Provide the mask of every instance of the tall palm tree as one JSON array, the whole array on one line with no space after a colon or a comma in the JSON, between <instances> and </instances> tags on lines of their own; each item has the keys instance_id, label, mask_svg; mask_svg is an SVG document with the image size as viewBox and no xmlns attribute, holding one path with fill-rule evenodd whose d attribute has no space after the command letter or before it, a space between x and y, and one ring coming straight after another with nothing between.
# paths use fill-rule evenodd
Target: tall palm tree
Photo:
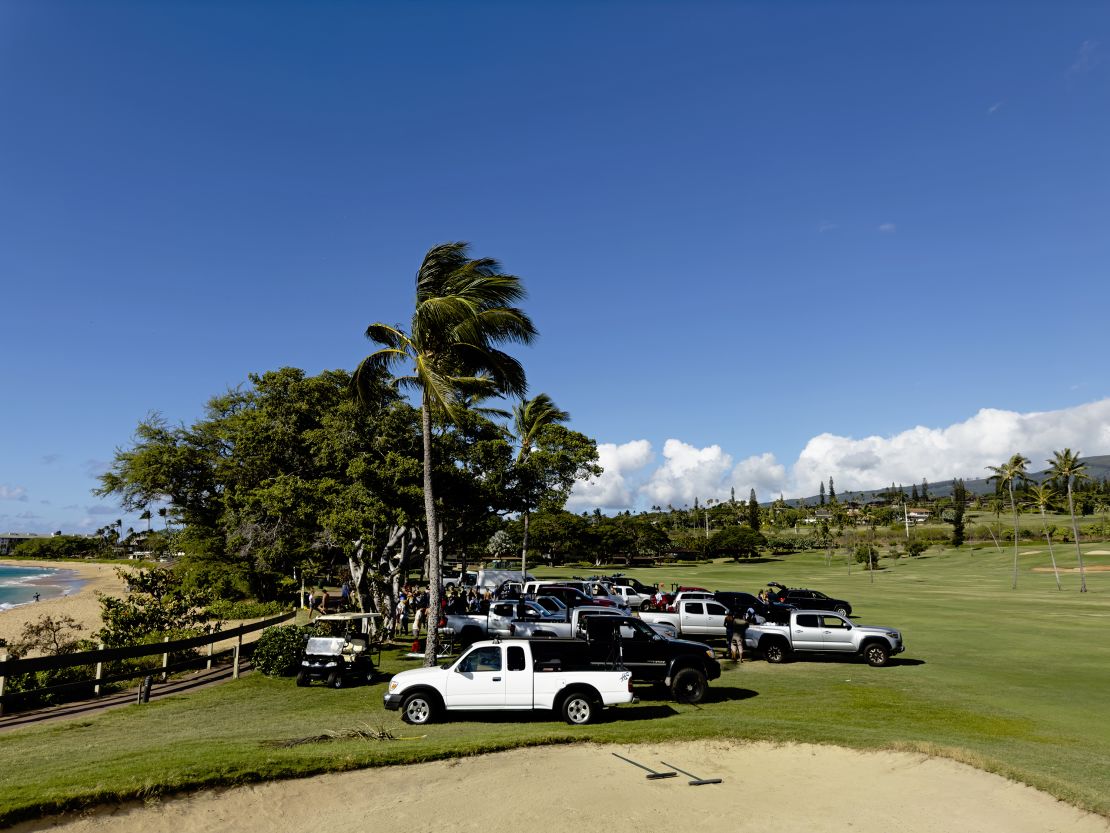
<instances>
[{"instance_id":1,"label":"tall palm tree","mask_svg":"<svg viewBox=\"0 0 1110 833\"><path fill-rule=\"evenodd\" d=\"M423 441L423 485L427 532L429 597L429 624L439 621L442 564L433 483L432 418L454 419L471 396L505 395L524 396L527 378L520 362L495 347L504 343L530 343L537 333L528 315L513 305L526 295L518 277L501 273L499 264L491 259L469 259L465 242L439 244L428 251L416 275L415 306L409 331L382 323L371 324L366 331L367 338L382 347L360 362L351 384L363 404L371 402L373 382L399 365L409 368L408 375L394 375L393 384L419 392ZM439 645L438 629L433 624L428 630L425 666L435 663Z\"/></svg>"},{"instance_id":2,"label":"tall palm tree","mask_svg":"<svg viewBox=\"0 0 1110 833\"><path fill-rule=\"evenodd\" d=\"M1049 550L1058 590L1062 590L1057 564L1054 557L1054 549L1047 525L1045 510L1055 497L1055 492L1048 483L1042 483L1031 486L1029 505L1033 506L1038 508L1042 517L1042 527Z\"/></svg>"},{"instance_id":3,"label":"tall palm tree","mask_svg":"<svg viewBox=\"0 0 1110 833\"><path fill-rule=\"evenodd\" d=\"M1014 520L1014 537L1013 541L1014 551L1012 590L1017 588L1018 562L1018 512L1015 501L1014 492L1015 481L1024 482L1029 478L1026 467L1031 461L1019 453L1013 455L1008 461L1000 466L988 466L987 468L994 473L987 479L997 481L1000 486L1006 486L1009 492L1010 504Z\"/></svg>"},{"instance_id":4,"label":"tall palm tree","mask_svg":"<svg viewBox=\"0 0 1110 833\"><path fill-rule=\"evenodd\" d=\"M543 429L549 425L565 423L570 419L569 413L558 408L550 397L546 393L541 393L531 399L524 400L513 408L513 427L516 438L520 444L516 460L516 466L524 479L529 480L525 465ZM521 572L526 573L530 515L533 499L529 482L524 482L524 498Z\"/></svg>"},{"instance_id":5,"label":"tall palm tree","mask_svg":"<svg viewBox=\"0 0 1110 833\"><path fill-rule=\"evenodd\" d=\"M1079 535L1074 512L1073 495L1073 484L1087 478L1086 469L1086 464L1081 463L1079 453L1073 453L1068 447L1061 451L1053 451L1053 458L1047 461L1051 465L1047 472L1048 479L1058 484L1062 482L1066 485L1068 504L1080 573L1081 584L1080 592L1087 592L1084 563L1082 557Z\"/></svg>"}]
</instances>

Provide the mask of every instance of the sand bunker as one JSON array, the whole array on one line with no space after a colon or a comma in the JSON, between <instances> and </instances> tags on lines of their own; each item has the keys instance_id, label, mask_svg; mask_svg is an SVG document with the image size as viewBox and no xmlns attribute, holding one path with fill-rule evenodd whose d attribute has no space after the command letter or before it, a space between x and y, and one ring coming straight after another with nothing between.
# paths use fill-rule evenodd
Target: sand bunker
<instances>
[{"instance_id":1,"label":"sand bunker","mask_svg":"<svg viewBox=\"0 0 1110 833\"><path fill-rule=\"evenodd\" d=\"M904 753L859 751L808 745L739 744L713 741L639 746L576 745L525 749L465 759L345 773L203 793L163 802L109 807L78 818L59 818L18 825L13 830L108 831L115 833L272 833L276 831L349 830L432 832L523 830L630 833L669 827L704 831L851 830L855 833L968 833L1041 833L1051 830L1073 833L1110 833L1110 821L1078 810L1033 789L951 761ZM703 778L722 777L721 785L689 786L685 777L648 781L644 772L612 756L614 751L660 770L663 760Z\"/></svg>"},{"instance_id":2,"label":"sand bunker","mask_svg":"<svg viewBox=\"0 0 1110 833\"><path fill-rule=\"evenodd\" d=\"M1089 573L1094 572L1110 572L1110 565L1086 565L1084 571ZM1057 572L1064 573L1080 573L1079 567L1059 567ZM1053 572L1052 566L1039 566L1034 568L1030 571L1037 572Z\"/></svg>"}]
</instances>

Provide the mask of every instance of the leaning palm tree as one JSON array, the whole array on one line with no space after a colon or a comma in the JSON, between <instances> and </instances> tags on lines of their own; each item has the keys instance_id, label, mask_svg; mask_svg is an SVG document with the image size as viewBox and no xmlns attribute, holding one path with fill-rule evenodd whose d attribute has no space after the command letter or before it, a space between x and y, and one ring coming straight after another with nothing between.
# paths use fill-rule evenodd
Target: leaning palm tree
<instances>
[{"instance_id":1,"label":"leaning palm tree","mask_svg":"<svg viewBox=\"0 0 1110 833\"><path fill-rule=\"evenodd\" d=\"M428 251L417 273L415 307L408 333L398 327L376 322L366 329L366 337L382 347L362 360L352 379L352 388L364 404L371 402L373 382L399 365L407 367L410 373L393 377L393 384L419 392L423 441L423 484L428 546L429 624L439 621L442 565L433 480L432 419L453 420L474 396L505 395L523 396L526 391L526 374L518 361L495 347L505 342L530 343L537 334L531 319L513 304L525 296L519 277L503 274L496 260L468 258L466 243L439 244ZM439 645L438 629L429 626L424 665L431 666L435 662Z\"/></svg>"},{"instance_id":2,"label":"leaning palm tree","mask_svg":"<svg viewBox=\"0 0 1110 833\"><path fill-rule=\"evenodd\" d=\"M1017 588L1018 562L1018 512L1015 501L1014 492L1015 481L1025 482L1028 478L1026 466L1031 462L1020 453L1013 455L1007 462L1000 466L988 466L987 468L994 473L988 479L1008 488L1010 503L1014 521L1014 536L1013 540L1014 552L1012 590Z\"/></svg>"},{"instance_id":3,"label":"leaning palm tree","mask_svg":"<svg viewBox=\"0 0 1110 833\"><path fill-rule=\"evenodd\" d=\"M533 489L535 485L527 469L527 461L544 428L550 425L565 423L570 419L569 413L558 408L547 394L541 393L532 399L523 401L513 409L513 427L516 438L520 445L516 459L516 466L522 481L524 499L521 573L526 573L530 514L534 500Z\"/></svg>"},{"instance_id":4,"label":"leaning palm tree","mask_svg":"<svg viewBox=\"0 0 1110 833\"><path fill-rule=\"evenodd\" d=\"M1046 461L1051 465L1047 472L1048 479L1058 484L1062 482L1065 484L1072 527L1080 573L1080 592L1087 592L1084 566L1074 511L1073 496L1073 484L1087 478L1086 469L1086 464L1082 463L1078 453L1073 453L1068 447L1061 451L1053 451L1053 459Z\"/></svg>"},{"instance_id":5,"label":"leaning palm tree","mask_svg":"<svg viewBox=\"0 0 1110 833\"><path fill-rule=\"evenodd\" d=\"M1055 492L1048 483L1041 483L1031 486L1029 505L1038 508L1042 517L1042 527L1049 550L1056 582L1058 590L1062 590L1057 564L1054 555L1054 550L1046 519L1046 509L1055 497Z\"/></svg>"}]
</instances>

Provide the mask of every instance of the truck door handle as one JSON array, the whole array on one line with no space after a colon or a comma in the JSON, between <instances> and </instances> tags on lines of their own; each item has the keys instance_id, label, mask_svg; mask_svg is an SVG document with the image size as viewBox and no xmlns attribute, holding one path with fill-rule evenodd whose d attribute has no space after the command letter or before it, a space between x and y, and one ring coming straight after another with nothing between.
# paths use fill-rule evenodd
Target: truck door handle
<instances>
[{"instance_id":1,"label":"truck door handle","mask_svg":"<svg viewBox=\"0 0 1110 833\"><path fill-rule=\"evenodd\" d=\"M497 682L501 681L503 679L499 676L492 678L492 681Z\"/></svg>"}]
</instances>

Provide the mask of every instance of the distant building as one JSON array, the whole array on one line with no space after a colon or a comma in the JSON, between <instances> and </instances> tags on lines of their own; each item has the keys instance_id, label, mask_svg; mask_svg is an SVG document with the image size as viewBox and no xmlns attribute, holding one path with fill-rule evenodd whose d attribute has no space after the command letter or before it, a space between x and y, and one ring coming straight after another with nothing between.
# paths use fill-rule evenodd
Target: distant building
<instances>
[{"instance_id":1,"label":"distant building","mask_svg":"<svg viewBox=\"0 0 1110 833\"><path fill-rule=\"evenodd\" d=\"M52 536L33 533L19 533L9 532L0 534L0 556L9 555L17 546L25 541L40 538L50 537Z\"/></svg>"}]
</instances>

